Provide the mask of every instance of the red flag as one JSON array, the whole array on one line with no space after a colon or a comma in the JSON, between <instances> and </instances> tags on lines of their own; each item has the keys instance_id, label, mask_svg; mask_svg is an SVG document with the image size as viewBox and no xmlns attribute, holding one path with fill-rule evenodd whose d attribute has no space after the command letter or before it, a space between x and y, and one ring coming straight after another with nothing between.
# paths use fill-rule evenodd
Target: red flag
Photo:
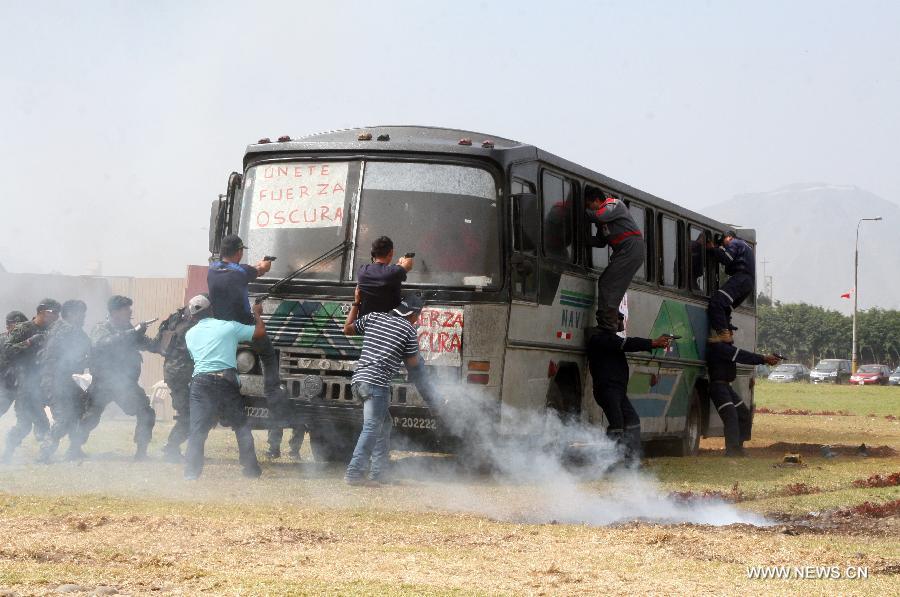
<instances>
[{"instance_id":1,"label":"red flag","mask_svg":"<svg viewBox=\"0 0 900 597\"><path fill-rule=\"evenodd\" d=\"M848 299L850 299L852 294L852 292L853 291L842 294L841 293L841 298Z\"/></svg>"}]
</instances>

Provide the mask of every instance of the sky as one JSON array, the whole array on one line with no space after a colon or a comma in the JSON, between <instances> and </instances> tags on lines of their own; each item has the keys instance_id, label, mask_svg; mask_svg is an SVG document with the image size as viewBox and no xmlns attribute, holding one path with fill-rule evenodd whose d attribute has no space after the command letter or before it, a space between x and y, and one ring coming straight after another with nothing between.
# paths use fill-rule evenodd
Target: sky
<instances>
[{"instance_id":1,"label":"sky","mask_svg":"<svg viewBox=\"0 0 900 597\"><path fill-rule=\"evenodd\" d=\"M5 172L0 215L0 264L15 272L85 274L100 267L105 275L182 276L188 263L206 263L210 204L224 189L229 172L240 169L245 145L261 138L381 124L416 124L462 128L530 143L697 211L739 194L766 191L799 181L854 185L900 203L900 169L897 164L900 114L900 3L871 1L645 2L389 2L375 2L5 2L5 30L0 43L0 160Z\"/></svg>"}]
</instances>

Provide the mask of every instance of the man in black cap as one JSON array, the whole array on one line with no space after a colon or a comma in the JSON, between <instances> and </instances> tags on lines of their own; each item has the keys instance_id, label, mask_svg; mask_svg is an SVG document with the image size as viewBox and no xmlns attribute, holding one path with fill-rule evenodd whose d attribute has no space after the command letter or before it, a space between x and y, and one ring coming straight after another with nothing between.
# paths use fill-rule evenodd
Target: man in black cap
<instances>
[{"instance_id":1,"label":"man in black cap","mask_svg":"<svg viewBox=\"0 0 900 597\"><path fill-rule=\"evenodd\" d=\"M87 307L82 300L69 300L62 304L61 317L50 329L44 346L40 352L38 359L40 370L40 382L43 395L47 397L54 422L42 443L38 461L49 464L62 438L69 434L70 440L70 459L77 457L77 453L72 453L72 436L84 411L85 393L72 378L73 374L82 374L87 366L91 347L90 340L83 330Z\"/></svg>"},{"instance_id":2,"label":"man in black cap","mask_svg":"<svg viewBox=\"0 0 900 597\"><path fill-rule=\"evenodd\" d=\"M708 244L709 251L715 260L724 266L728 279L710 298L708 310L709 323L713 336L718 335L730 328L731 312L739 306L754 292L755 282L755 256L752 248L747 242L738 238L734 230L727 230L721 239L719 246L715 246L710 240Z\"/></svg>"},{"instance_id":3,"label":"man in black cap","mask_svg":"<svg viewBox=\"0 0 900 597\"><path fill-rule=\"evenodd\" d=\"M734 346L733 332L736 328L729 326L715 337L710 337L706 353L708 371L710 382L710 397L723 422L726 448L725 456L744 456L743 442L750 439L752 419L749 408L730 386L736 378L736 364L758 365L763 364L774 366L779 362L779 357L772 355L762 355L739 349Z\"/></svg>"},{"instance_id":4,"label":"man in black cap","mask_svg":"<svg viewBox=\"0 0 900 597\"><path fill-rule=\"evenodd\" d=\"M671 342L671 337L663 335L653 340L636 337L624 337L605 329L600 329L590 337L587 351L593 386L594 399L604 412L608 423L606 435L618 445L626 463L638 463L641 456L640 418L627 396L627 388L630 374L626 354L630 352L650 352L656 348L668 348ZM618 332L624 331L624 316L620 311L618 322Z\"/></svg>"},{"instance_id":5,"label":"man in black cap","mask_svg":"<svg viewBox=\"0 0 900 597\"><path fill-rule=\"evenodd\" d=\"M421 362L416 324L423 306L422 300L414 295L408 297L389 313L374 312L357 319L361 292L357 287L355 299L344 325L344 335L363 335L363 345L351 382L353 397L363 403L363 426L351 460L346 471L345 480L349 485L376 485L385 479L390 458L390 438L392 421L389 409L391 379L396 376L402 363L409 369L419 368ZM368 469L368 480L365 475Z\"/></svg>"},{"instance_id":6,"label":"man in black cap","mask_svg":"<svg viewBox=\"0 0 900 597\"><path fill-rule=\"evenodd\" d=\"M27 316L20 311L12 311L6 315L5 323L6 325L5 331L0 334L0 417L7 412L14 401L15 375L13 367L7 363L4 357L4 348L7 342L9 335L18 324L28 321Z\"/></svg>"},{"instance_id":7,"label":"man in black cap","mask_svg":"<svg viewBox=\"0 0 900 597\"><path fill-rule=\"evenodd\" d=\"M46 298L38 305L36 316L30 321L18 324L10 333L4 348L4 358L15 370L15 402L16 424L7 434L4 454L2 458L5 463L11 461L15 451L24 439L33 429L39 440L44 438L49 426L45 411L47 401L41 394L39 383L38 353L46 338L46 334L52 324L58 319L61 306L55 299Z\"/></svg>"},{"instance_id":8,"label":"man in black cap","mask_svg":"<svg viewBox=\"0 0 900 597\"><path fill-rule=\"evenodd\" d=\"M108 404L113 401L128 415L137 417L134 439L136 445L135 460L145 460L155 421L155 412L147 395L138 383L142 364L141 351L152 351L152 341L146 336L147 326L144 322L135 325L131 323L133 301L128 297L117 295L108 300L108 318L94 327L91 334L92 348L89 361L92 381L89 391L89 404L76 432L71 436L70 455L81 455L81 448L87 440L90 433L99 423L102 414Z\"/></svg>"},{"instance_id":9,"label":"man in black cap","mask_svg":"<svg viewBox=\"0 0 900 597\"><path fill-rule=\"evenodd\" d=\"M233 321L246 325L254 325L255 321L249 299L249 283L270 271L273 262L261 259L255 266L240 263L243 258L246 247L239 236L231 234L224 237L220 244L221 260L211 263L208 273L207 280L213 318L224 320ZM285 425L286 398L280 387L278 356L268 335L253 339L252 346L258 355L262 365L264 380L264 394L268 402L272 425L281 427Z\"/></svg>"}]
</instances>

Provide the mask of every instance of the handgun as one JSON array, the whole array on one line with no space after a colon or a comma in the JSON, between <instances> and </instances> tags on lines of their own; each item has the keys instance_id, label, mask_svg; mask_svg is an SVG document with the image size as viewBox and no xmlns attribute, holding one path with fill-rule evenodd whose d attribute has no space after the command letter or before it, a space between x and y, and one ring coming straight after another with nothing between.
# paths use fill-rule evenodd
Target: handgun
<instances>
[{"instance_id":1,"label":"handgun","mask_svg":"<svg viewBox=\"0 0 900 597\"><path fill-rule=\"evenodd\" d=\"M265 255L262 259L264 261L274 261L278 258L274 256Z\"/></svg>"},{"instance_id":2,"label":"handgun","mask_svg":"<svg viewBox=\"0 0 900 597\"><path fill-rule=\"evenodd\" d=\"M667 334L661 334L665 337L667 337L673 340L678 340L682 338L682 336L670 334L666 333Z\"/></svg>"},{"instance_id":3,"label":"handgun","mask_svg":"<svg viewBox=\"0 0 900 597\"><path fill-rule=\"evenodd\" d=\"M147 327L152 324L159 320L159 318L157 317L152 319L140 322L140 326Z\"/></svg>"},{"instance_id":4,"label":"handgun","mask_svg":"<svg viewBox=\"0 0 900 597\"><path fill-rule=\"evenodd\" d=\"M786 360L786 357L778 353L772 353L773 355L774 356L780 360Z\"/></svg>"},{"instance_id":5,"label":"handgun","mask_svg":"<svg viewBox=\"0 0 900 597\"><path fill-rule=\"evenodd\" d=\"M409 252L404 255L405 258L414 258L416 254L415 252Z\"/></svg>"}]
</instances>

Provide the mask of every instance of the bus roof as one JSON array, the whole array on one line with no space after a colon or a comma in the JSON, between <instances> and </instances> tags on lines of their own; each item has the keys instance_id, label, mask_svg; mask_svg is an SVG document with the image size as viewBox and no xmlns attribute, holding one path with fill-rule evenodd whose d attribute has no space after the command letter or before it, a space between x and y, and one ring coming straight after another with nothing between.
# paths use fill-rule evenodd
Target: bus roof
<instances>
[{"instance_id":1,"label":"bus roof","mask_svg":"<svg viewBox=\"0 0 900 597\"><path fill-rule=\"evenodd\" d=\"M734 225L718 221L636 188L529 144L474 131L436 127L405 125L386 125L322 132L282 141L251 144L247 148L244 160L244 167L252 159L268 153L288 153L306 151L349 152L434 153L464 155L489 159L500 162L504 168L510 163L532 160L539 160L628 196L673 213L682 214L701 224L717 229L723 230ZM739 233L747 240L755 242L755 230L738 228ZM360 140L360 135L371 134L371 140ZM469 139L472 145L460 145L461 139ZM483 141L491 141L494 147L482 147ZM385 135L389 138L379 141L379 137Z\"/></svg>"}]
</instances>

